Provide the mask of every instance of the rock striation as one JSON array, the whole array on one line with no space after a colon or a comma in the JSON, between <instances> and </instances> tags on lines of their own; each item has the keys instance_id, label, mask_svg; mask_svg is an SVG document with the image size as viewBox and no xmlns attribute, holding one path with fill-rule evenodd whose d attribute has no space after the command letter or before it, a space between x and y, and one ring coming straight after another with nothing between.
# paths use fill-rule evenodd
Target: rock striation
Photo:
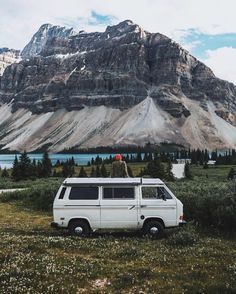
<instances>
[{"instance_id":1,"label":"rock striation","mask_svg":"<svg viewBox=\"0 0 236 294\"><path fill-rule=\"evenodd\" d=\"M105 32L88 33L81 31L77 33L72 29L46 24L42 26L23 50L21 54L22 60L7 67L1 79L0 92L0 102L4 105L10 105L12 114L25 110L37 116L60 113L61 111L81 113L91 109L99 109L103 108L110 109L124 118L124 113L131 111L144 105L149 105L145 111L152 117L160 115L164 118L167 136L163 136L161 129L152 132L145 137L142 130L142 136L139 132L130 140L126 138L125 131L109 119L104 121L103 130L114 137L115 131L114 126L121 131L116 140L105 140L106 144L143 144L149 141L159 142L162 140L179 143L188 146L211 147L236 146L236 139L228 141L220 137L218 118L230 125L229 129L233 132L236 125L236 86L215 76L211 69L191 55L178 44L162 34L156 33L149 33L130 20L126 20L114 26L108 26ZM103 144L97 135L98 130L93 128L93 133L88 132L82 140L71 139L71 146L91 146ZM50 134L47 134L49 142L56 149L60 149L67 139L63 139L63 144L54 142ZM141 115L145 121L146 128L152 128L155 120L146 118L142 110ZM203 114L198 119L203 119L209 128L207 132L197 119L196 112ZM188 135L188 128L192 128L192 132L198 134L199 140L197 144L194 143L194 133L190 139ZM213 108L212 118L207 122L207 117ZM214 135L209 134L210 128ZM41 144L35 143L34 148ZM157 109L152 112L151 107ZM214 127L217 120L218 126Z\"/></svg>"}]
</instances>

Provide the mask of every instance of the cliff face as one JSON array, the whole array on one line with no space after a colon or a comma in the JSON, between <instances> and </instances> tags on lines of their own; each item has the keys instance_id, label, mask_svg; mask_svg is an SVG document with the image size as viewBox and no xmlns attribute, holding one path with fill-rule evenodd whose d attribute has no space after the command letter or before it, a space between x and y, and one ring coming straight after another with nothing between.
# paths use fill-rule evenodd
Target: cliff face
<instances>
[{"instance_id":1,"label":"cliff face","mask_svg":"<svg viewBox=\"0 0 236 294\"><path fill-rule=\"evenodd\" d=\"M1 80L0 100L4 105L8 104L13 117L21 111L31 113L36 117L43 117L54 116L65 111L68 118L72 112L79 116L93 109L113 113L111 117L101 118L102 124L100 128L90 126L91 132L87 129L84 121L79 122L87 130L83 136L79 133L70 140L64 133L63 126L58 126L62 137L56 144L53 136L54 128L44 137L48 137L47 144L52 145L51 149L57 149L74 146L87 146L117 144L143 144L148 141L159 142L164 141L173 142L196 147L217 147L236 146L236 85L216 78L211 70L170 39L158 33L154 34L149 33L130 21L125 21L115 26L108 27L104 33L88 33L82 32L76 33L72 30L48 25L43 25L22 52L22 60L18 63L7 67ZM233 133L230 140L226 139L220 135L219 125L226 123ZM123 118L128 120L133 117L132 121L134 137L124 127L122 132ZM69 137L76 133L75 128L77 121L75 118ZM43 144L36 141L35 145L29 148L37 148ZM3 135L2 146L9 141ZM145 128L139 126L142 124L138 116L144 121ZM135 119L133 111L135 108L137 112ZM95 111L92 115L100 115ZM130 117L125 116L130 112ZM112 121L115 116L117 121ZM139 122L136 126L134 121Z\"/></svg>"}]
</instances>

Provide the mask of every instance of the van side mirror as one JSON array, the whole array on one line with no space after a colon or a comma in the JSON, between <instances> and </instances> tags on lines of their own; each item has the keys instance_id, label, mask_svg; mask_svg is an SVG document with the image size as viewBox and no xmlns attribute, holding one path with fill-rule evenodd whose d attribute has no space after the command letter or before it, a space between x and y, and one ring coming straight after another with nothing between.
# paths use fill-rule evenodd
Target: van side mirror
<instances>
[{"instance_id":1,"label":"van side mirror","mask_svg":"<svg viewBox=\"0 0 236 294\"><path fill-rule=\"evenodd\" d=\"M162 200L166 201L167 199L165 193L162 192L161 195Z\"/></svg>"}]
</instances>

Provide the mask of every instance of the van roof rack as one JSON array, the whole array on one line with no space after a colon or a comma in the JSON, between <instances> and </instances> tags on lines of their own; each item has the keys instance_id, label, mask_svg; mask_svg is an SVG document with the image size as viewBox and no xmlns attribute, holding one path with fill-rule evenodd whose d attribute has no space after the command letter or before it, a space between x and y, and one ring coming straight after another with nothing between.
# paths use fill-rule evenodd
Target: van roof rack
<instances>
[{"instance_id":1,"label":"van roof rack","mask_svg":"<svg viewBox=\"0 0 236 294\"><path fill-rule=\"evenodd\" d=\"M64 185L69 186L89 184L90 185L136 185L141 185L141 184L145 185L149 185L164 184L160 179L154 178L67 178L63 183Z\"/></svg>"}]
</instances>

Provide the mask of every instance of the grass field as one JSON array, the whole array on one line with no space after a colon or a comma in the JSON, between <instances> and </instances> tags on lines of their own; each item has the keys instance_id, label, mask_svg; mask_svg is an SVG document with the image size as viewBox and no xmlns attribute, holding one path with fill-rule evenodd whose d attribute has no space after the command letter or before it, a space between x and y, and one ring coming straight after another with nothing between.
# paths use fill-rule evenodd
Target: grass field
<instances>
[{"instance_id":1,"label":"grass field","mask_svg":"<svg viewBox=\"0 0 236 294\"><path fill-rule=\"evenodd\" d=\"M185 229L169 229L162 240L151 240L136 233L96 233L91 238L82 239L68 236L67 232L57 231L50 229L49 224L52 219L51 212L43 212L31 209L20 201L0 202L0 293L157 293L236 293L236 237L234 232L227 233L208 227L201 227L191 224ZM209 192L213 186L217 189L221 186L227 185L226 178L229 167L202 169L202 167L192 167L195 177L194 181L182 181L171 184L172 188L178 195L195 191L198 193L202 188ZM62 179L51 179L47 182L28 182L23 185L30 187L40 184L58 184Z\"/></svg>"}]
</instances>

